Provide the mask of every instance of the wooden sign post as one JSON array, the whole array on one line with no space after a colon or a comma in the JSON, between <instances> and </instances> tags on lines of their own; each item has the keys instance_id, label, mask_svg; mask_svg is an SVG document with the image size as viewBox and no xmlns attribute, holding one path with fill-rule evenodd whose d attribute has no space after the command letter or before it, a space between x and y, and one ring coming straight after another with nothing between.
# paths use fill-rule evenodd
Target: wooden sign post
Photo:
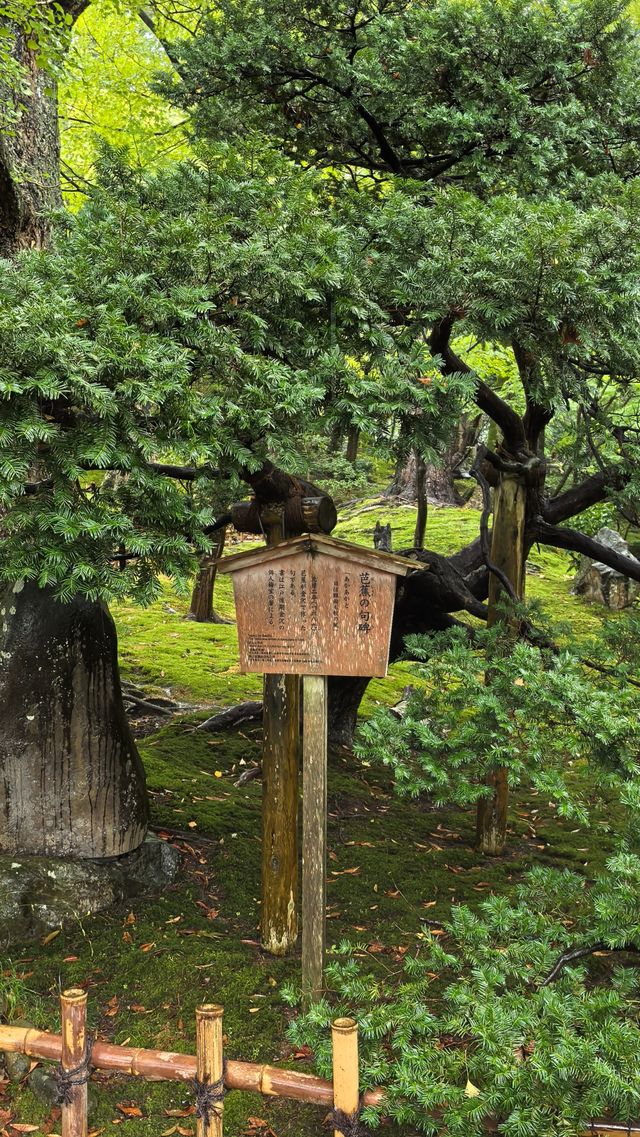
<instances>
[{"instance_id":1,"label":"wooden sign post","mask_svg":"<svg viewBox=\"0 0 640 1137\"><path fill-rule=\"evenodd\" d=\"M237 554L219 561L219 571L232 574L236 607L241 671L303 676L303 754L302 955L303 989L307 1002L316 1001L321 994L325 935L327 788L327 676L386 676L397 578L416 568L413 562L318 534L287 540L273 547Z\"/></svg>"}]
</instances>

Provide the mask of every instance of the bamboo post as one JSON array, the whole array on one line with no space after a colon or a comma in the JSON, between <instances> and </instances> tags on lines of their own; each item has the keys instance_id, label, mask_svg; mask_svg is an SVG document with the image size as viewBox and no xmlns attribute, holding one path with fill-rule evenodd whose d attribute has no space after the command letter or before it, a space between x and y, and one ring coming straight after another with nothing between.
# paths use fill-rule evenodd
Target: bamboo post
<instances>
[{"instance_id":1,"label":"bamboo post","mask_svg":"<svg viewBox=\"0 0 640 1137\"><path fill-rule=\"evenodd\" d=\"M304 675L303 680L303 803L302 898L302 987L305 1007L318 1001L322 994L325 946L326 900L327 777L327 677Z\"/></svg>"},{"instance_id":2,"label":"bamboo post","mask_svg":"<svg viewBox=\"0 0 640 1137\"><path fill-rule=\"evenodd\" d=\"M222 1026L223 1006L206 1004L196 1007L196 1080L203 1085L223 1088L224 1069L223 1058L223 1030ZM197 1116L197 1137L223 1137L223 1101L219 1100L204 1111L204 1116Z\"/></svg>"},{"instance_id":3,"label":"bamboo post","mask_svg":"<svg viewBox=\"0 0 640 1137\"><path fill-rule=\"evenodd\" d=\"M360 1105L359 1092L358 1026L354 1019L347 1018L335 1019L332 1025L333 1074L334 1111L344 1114L351 1120L358 1115ZM334 1137L341 1137L342 1129L334 1129Z\"/></svg>"},{"instance_id":4,"label":"bamboo post","mask_svg":"<svg viewBox=\"0 0 640 1137\"><path fill-rule=\"evenodd\" d=\"M75 1083L70 1087L69 1100L62 1102L62 1137L87 1137L88 1097L87 1081L81 1081L83 1065L86 1059L87 1046L86 1017L87 993L79 988L71 988L61 993L61 1032L62 1036L61 1055L61 1067L63 1072L72 1073Z\"/></svg>"},{"instance_id":5,"label":"bamboo post","mask_svg":"<svg viewBox=\"0 0 640 1137\"><path fill-rule=\"evenodd\" d=\"M264 676L262 778L262 864L261 937L264 948L275 956L285 955L296 943L298 932L298 764L299 742L299 679L298 675L268 674ZM283 539L283 507L262 507L261 516L269 546L279 544Z\"/></svg>"}]
</instances>

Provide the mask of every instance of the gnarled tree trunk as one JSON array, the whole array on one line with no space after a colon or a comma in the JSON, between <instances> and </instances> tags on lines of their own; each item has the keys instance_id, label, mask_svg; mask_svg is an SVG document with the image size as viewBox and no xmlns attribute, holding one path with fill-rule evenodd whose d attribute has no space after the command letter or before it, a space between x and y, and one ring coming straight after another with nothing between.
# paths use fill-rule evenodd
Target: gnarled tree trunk
<instances>
[{"instance_id":1,"label":"gnarled tree trunk","mask_svg":"<svg viewBox=\"0 0 640 1137\"><path fill-rule=\"evenodd\" d=\"M503 475L495 492L494 521L492 535L491 560L505 575L518 599L524 599L526 551L526 516L527 494L525 480L521 477ZM506 845L509 791L507 770L501 766L489 771L486 782L490 792L487 796L479 799L477 810L477 843L479 851L488 855L501 855ZM489 587L488 626L493 626L502 618L497 605L505 590L495 575L491 573ZM490 686L491 678L489 670L486 681Z\"/></svg>"},{"instance_id":2,"label":"gnarled tree trunk","mask_svg":"<svg viewBox=\"0 0 640 1137\"><path fill-rule=\"evenodd\" d=\"M189 614L189 618L199 622L225 623L228 622L215 613L213 602L214 589L217 572L217 559L222 556L225 542L226 527L219 531L214 552L203 557L200 563L196 577L192 594Z\"/></svg>"},{"instance_id":3,"label":"gnarled tree trunk","mask_svg":"<svg viewBox=\"0 0 640 1137\"><path fill-rule=\"evenodd\" d=\"M146 835L147 813L144 771L124 713L117 663L117 642L114 622L104 605L82 600L64 604L55 600L50 590L28 583L20 591L6 590L1 599L0 678L0 851L18 855L35 854L81 858L118 856L138 848Z\"/></svg>"}]
</instances>

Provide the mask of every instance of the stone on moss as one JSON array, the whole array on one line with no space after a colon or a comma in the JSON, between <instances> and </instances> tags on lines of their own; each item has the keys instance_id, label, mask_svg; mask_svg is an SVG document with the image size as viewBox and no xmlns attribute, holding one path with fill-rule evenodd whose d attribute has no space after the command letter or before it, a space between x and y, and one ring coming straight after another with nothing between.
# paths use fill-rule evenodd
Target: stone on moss
<instances>
[{"instance_id":1,"label":"stone on moss","mask_svg":"<svg viewBox=\"0 0 640 1137\"><path fill-rule=\"evenodd\" d=\"M603 604L611 609L617 610L629 607L637 597L640 591L638 584L601 562L584 557L574 581L573 591L591 602ZM596 540L603 545L624 556L632 556L628 544L620 534L607 527L602 527L596 535Z\"/></svg>"},{"instance_id":2,"label":"stone on moss","mask_svg":"<svg viewBox=\"0 0 640 1137\"><path fill-rule=\"evenodd\" d=\"M160 891L175 878L180 862L180 854L173 847L153 836L148 836L140 848L121 857L98 860L71 860L43 857L0 857L0 945L36 937L71 920L109 908L119 901L142 893Z\"/></svg>"}]
</instances>

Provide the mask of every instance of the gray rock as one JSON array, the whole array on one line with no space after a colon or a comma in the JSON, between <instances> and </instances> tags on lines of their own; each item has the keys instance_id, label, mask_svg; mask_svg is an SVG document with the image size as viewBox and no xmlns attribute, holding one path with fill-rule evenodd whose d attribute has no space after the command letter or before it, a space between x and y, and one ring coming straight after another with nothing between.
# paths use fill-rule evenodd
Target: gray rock
<instances>
[{"instance_id":1,"label":"gray rock","mask_svg":"<svg viewBox=\"0 0 640 1137\"><path fill-rule=\"evenodd\" d=\"M27 1084L37 1099L47 1106L51 1107L57 1103L58 1088L52 1068L38 1066L31 1073L27 1079Z\"/></svg>"},{"instance_id":2,"label":"gray rock","mask_svg":"<svg viewBox=\"0 0 640 1137\"><path fill-rule=\"evenodd\" d=\"M574 581L573 590L577 595L581 595L588 601L603 604L612 609L618 610L630 606L640 594L640 587L637 582L631 580L601 562L584 557ZM596 540L620 554L633 557L627 543L621 535L607 527L602 527L596 535Z\"/></svg>"},{"instance_id":3,"label":"gray rock","mask_svg":"<svg viewBox=\"0 0 640 1137\"><path fill-rule=\"evenodd\" d=\"M20 1053L14 1052L4 1052L4 1064L10 1082L15 1083L21 1082L28 1072L30 1067L31 1061L29 1057Z\"/></svg>"},{"instance_id":4,"label":"gray rock","mask_svg":"<svg viewBox=\"0 0 640 1137\"><path fill-rule=\"evenodd\" d=\"M78 919L110 907L119 901L137 895L161 890L174 880L181 862L180 854L174 848L150 834L138 849L124 856L99 860L73 860L35 856L0 856L0 946L40 936L70 920Z\"/></svg>"}]
</instances>

